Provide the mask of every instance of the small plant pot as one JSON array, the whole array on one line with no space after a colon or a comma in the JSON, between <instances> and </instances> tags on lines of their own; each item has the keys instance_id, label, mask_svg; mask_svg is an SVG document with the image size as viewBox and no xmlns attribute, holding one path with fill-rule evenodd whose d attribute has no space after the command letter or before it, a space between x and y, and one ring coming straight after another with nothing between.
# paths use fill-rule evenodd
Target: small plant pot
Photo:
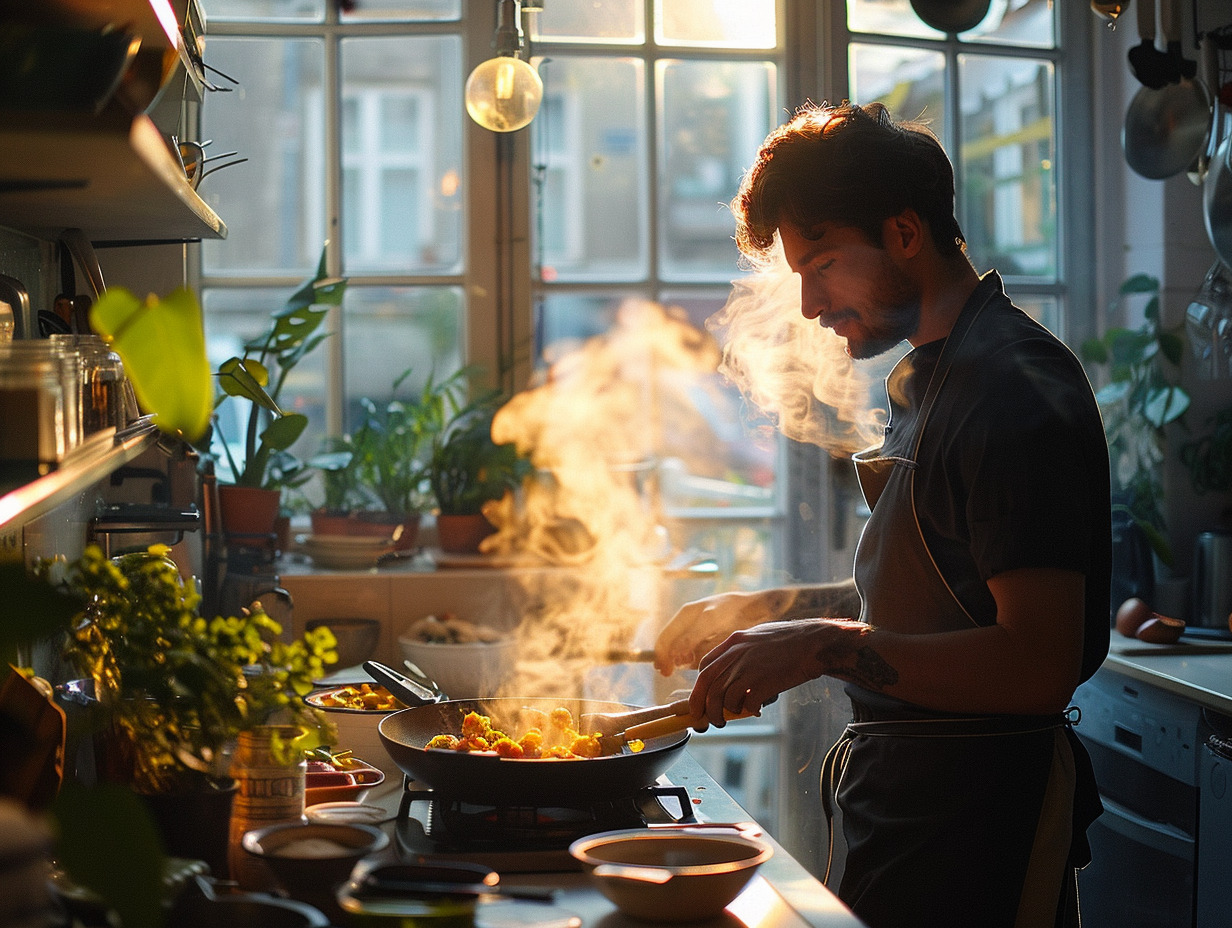
<instances>
[{"instance_id":1,"label":"small plant pot","mask_svg":"<svg viewBox=\"0 0 1232 928\"><path fill-rule=\"evenodd\" d=\"M223 531L229 538L247 546L256 547L270 546L274 544L276 525L279 514L281 495L280 490L222 484L218 489L219 505Z\"/></svg>"},{"instance_id":2,"label":"small plant pot","mask_svg":"<svg viewBox=\"0 0 1232 928\"><path fill-rule=\"evenodd\" d=\"M436 518L439 548L448 553L478 553L483 540L494 532L495 528L481 512L476 514L438 514Z\"/></svg>"},{"instance_id":3,"label":"small plant pot","mask_svg":"<svg viewBox=\"0 0 1232 928\"><path fill-rule=\"evenodd\" d=\"M359 512L354 520L350 534L359 535L374 535L386 538L392 537L402 528L394 543L394 550L412 550L417 542L420 517L418 513L405 516L397 516L381 512Z\"/></svg>"}]
</instances>

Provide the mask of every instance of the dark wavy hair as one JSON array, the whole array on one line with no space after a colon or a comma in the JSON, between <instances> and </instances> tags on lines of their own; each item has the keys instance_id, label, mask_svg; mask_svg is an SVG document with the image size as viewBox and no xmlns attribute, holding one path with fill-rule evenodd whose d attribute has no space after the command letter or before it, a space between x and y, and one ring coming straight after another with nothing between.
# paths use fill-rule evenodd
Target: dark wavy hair
<instances>
[{"instance_id":1,"label":"dark wavy hair","mask_svg":"<svg viewBox=\"0 0 1232 928\"><path fill-rule=\"evenodd\" d=\"M799 109L792 119L769 134L730 207L736 218L735 240L741 252L755 263L767 262L774 246L776 229L788 222L806 234L822 222L834 222L860 229L869 240L880 245L882 222L909 207L927 222L937 249L943 256L963 252L966 243L955 215L954 167L934 134L921 123L894 120L883 104L873 103L863 107L848 102L838 106L809 104Z\"/></svg>"}]
</instances>

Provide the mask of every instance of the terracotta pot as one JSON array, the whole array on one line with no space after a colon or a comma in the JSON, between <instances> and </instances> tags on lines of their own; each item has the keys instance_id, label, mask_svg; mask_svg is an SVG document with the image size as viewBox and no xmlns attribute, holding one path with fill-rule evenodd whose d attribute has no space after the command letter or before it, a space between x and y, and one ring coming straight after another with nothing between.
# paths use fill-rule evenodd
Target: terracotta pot
<instances>
[{"instance_id":1,"label":"terracotta pot","mask_svg":"<svg viewBox=\"0 0 1232 928\"><path fill-rule=\"evenodd\" d=\"M334 513L323 510L315 510L310 515L312 531L314 535L328 536L333 535L350 535L355 520L352 514L344 513Z\"/></svg>"},{"instance_id":2,"label":"terracotta pot","mask_svg":"<svg viewBox=\"0 0 1232 928\"><path fill-rule=\"evenodd\" d=\"M495 528L482 513L457 515L453 514L438 514L436 520L439 546L442 551L450 553L478 553L481 541L494 532Z\"/></svg>"},{"instance_id":3,"label":"terracotta pot","mask_svg":"<svg viewBox=\"0 0 1232 928\"><path fill-rule=\"evenodd\" d=\"M279 490L221 484L218 488L219 506L224 534L253 547L274 545L275 527L279 514L281 494Z\"/></svg>"}]
</instances>

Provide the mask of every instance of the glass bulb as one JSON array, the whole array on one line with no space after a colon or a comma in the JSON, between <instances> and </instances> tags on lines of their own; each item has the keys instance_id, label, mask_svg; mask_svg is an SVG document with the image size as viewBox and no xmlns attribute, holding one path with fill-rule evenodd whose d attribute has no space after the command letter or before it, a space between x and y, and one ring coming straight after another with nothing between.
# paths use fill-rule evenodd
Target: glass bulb
<instances>
[{"instance_id":1,"label":"glass bulb","mask_svg":"<svg viewBox=\"0 0 1232 928\"><path fill-rule=\"evenodd\" d=\"M510 132L528 125L536 115L542 99L543 87L541 79L533 67L515 56L500 56L486 61L477 66L468 78L465 88L465 102L468 113L475 122L491 131Z\"/></svg>"}]
</instances>

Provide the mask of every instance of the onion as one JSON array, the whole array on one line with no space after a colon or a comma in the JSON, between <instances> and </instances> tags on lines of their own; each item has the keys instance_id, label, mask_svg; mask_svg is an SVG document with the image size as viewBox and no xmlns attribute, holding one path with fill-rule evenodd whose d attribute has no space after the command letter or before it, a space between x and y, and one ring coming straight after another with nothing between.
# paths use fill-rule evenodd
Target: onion
<instances>
[{"instance_id":1,"label":"onion","mask_svg":"<svg viewBox=\"0 0 1232 928\"><path fill-rule=\"evenodd\" d=\"M1134 638L1139 628L1152 617L1152 610L1146 602L1138 598L1129 598L1123 602L1117 611L1115 625L1117 631L1125 637Z\"/></svg>"}]
</instances>

